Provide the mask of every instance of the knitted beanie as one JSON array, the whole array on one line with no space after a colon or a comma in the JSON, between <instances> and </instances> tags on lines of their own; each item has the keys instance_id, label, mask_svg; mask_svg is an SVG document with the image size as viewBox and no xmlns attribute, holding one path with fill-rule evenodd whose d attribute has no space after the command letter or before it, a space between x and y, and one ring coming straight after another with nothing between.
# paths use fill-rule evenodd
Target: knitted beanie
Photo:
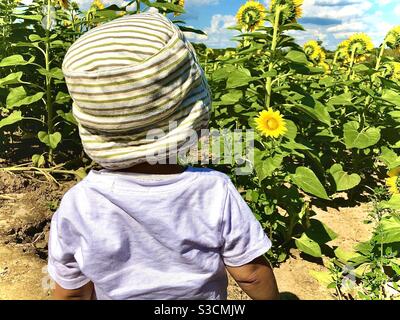
<instances>
[{"instance_id":1,"label":"knitted beanie","mask_svg":"<svg viewBox=\"0 0 400 320\"><path fill-rule=\"evenodd\" d=\"M90 30L78 39L69 49L64 59L62 68L70 94L73 100L73 114L78 123L79 132L84 149L87 155L106 169L121 169L146 161L150 157L164 159L169 156L169 145L175 145L178 151L191 146L195 141L189 142L192 132L207 127L211 105L211 97L204 73L196 57L193 47L178 28L166 17L158 13L140 13L119 18ZM161 129L165 134L156 139L147 137L150 129Z\"/></svg>"}]
</instances>

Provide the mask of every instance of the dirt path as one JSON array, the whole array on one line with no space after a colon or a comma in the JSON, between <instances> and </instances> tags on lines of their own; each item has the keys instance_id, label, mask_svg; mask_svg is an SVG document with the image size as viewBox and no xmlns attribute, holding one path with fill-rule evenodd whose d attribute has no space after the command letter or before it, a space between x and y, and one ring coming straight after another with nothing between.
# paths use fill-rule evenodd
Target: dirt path
<instances>
[{"instance_id":1,"label":"dirt path","mask_svg":"<svg viewBox=\"0 0 400 320\"><path fill-rule=\"evenodd\" d=\"M0 173L0 299L50 299L49 289L50 283L46 268L47 242L48 222L62 195L71 187L73 183L66 183L60 187L52 186L46 183L33 183L19 176ZM274 270L277 278L279 288L283 299L332 299L330 291L322 286L308 274L310 270L321 271L325 269L323 265L303 259L298 250L292 249L290 258ZM330 208L326 212L317 208L313 208L317 214L317 218L326 224L338 234L338 238L332 241L331 245L339 245L347 249L351 249L355 243L368 239L372 227L363 223L367 216L368 205L364 205L354 208L341 208L340 211ZM249 299L230 278L229 299Z\"/></svg>"}]
</instances>

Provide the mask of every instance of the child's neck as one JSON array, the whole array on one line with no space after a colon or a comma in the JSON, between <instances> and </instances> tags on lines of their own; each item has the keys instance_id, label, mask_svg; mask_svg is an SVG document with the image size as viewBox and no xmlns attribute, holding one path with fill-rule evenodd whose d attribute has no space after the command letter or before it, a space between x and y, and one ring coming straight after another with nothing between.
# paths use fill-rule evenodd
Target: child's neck
<instances>
[{"instance_id":1,"label":"child's neck","mask_svg":"<svg viewBox=\"0 0 400 320\"><path fill-rule=\"evenodd\" d=\"M185 171L185 167L175 164L158 164L152 165L148 163L143 163L124 169L119 170L119 171L128 172L138 173L151 174L177 174L181 173Z\"/></svg>"}]
</instances>

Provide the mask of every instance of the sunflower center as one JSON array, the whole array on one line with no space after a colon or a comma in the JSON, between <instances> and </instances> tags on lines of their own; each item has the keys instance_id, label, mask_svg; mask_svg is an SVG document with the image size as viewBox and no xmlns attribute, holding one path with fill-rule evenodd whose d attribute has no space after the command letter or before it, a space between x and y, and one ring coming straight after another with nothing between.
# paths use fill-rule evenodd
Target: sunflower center
<instances>
[{"instance_id":1,"label":"sunflower center","mask_svg":"<svg viewBox=\"0 0 400 320\"><path fill-rule=\"evenodd\" d=\"M397 176L396 181L396 185L397 191L400 191L400 176Z\"/></svg>"},{"instance_id":2,"label":"sunflower center","mask_svg":"<svg viewBox=\"0 0 400 320\"><path fill-rule=\"evenodd\" d=\"M268 118L266 122L266 126L267 126L269 130L276 130L279 126L279 124L277 120L273 118Z\"/></svg>"}]
</instances>

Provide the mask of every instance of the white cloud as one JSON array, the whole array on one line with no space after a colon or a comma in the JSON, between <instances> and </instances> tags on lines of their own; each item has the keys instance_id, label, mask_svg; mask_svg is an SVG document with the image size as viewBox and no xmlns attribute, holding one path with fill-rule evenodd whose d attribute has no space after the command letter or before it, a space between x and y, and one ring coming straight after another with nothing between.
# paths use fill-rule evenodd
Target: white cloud
<instances>
[{"instance_id":1,"label":"white cloud","mask_svg":"<svg viewBox=\"0 0 400 320\"><path fill-rule=\"evenodd\" d=\"M396 15L400 16L400 5L397 5L394 9L394 11Z\"/></svg>"},{"instance_id":2,"label":"white cloud","mask_svg":"<svg viewBox=\"0 0 400 320\"><path fill-rule=\"evenodd\" d=\"M354 1L329 1L329 6L327 1L309 0L305 0L303 7L304 17L313 17L335 19L345 19L359 17L364 15L368 10L372 8L373 4L369 1L356 2Z\"/></svg>"},{"instance_id":3,"label":"white cloud","mask_svg":"<svg viewBox=\"0 0 400 320\"><path fill-rule=\"evenodd\" d=\"M345 22L341 24L336 25L332 27L327 28L327 32L337 33L338 32L361 32L367 28L368 27L364 22L360 21L348 21L350 22Z\"/></svg>"},{"instance_id":4,"label":"white cloud","mask_svg":"<svg viewBox=\"0 0 400 320\"><path fill-rule=\"evenodd\" d=\"M235 42L230 39L238 33L234 30L228 30L227 28L235 25L236 23L235 17L231 15L225 15L217 14L212 16L210 26L202 30L208 35L206 36L190 34L186 36L192 41L200 41L205 43L208 47L216 48L236 46Z\"/></svg>"},{"instance_id":5,"label":"white cloud","mask_svg":"<svg viewBox=\"0 0 400 320\"><path fill-rule=\"evenodd\" d=\"M382 6L385 5L389 4L393 2L393 0L377 0L377 3Z\"/></svg>"}]
</instances>

